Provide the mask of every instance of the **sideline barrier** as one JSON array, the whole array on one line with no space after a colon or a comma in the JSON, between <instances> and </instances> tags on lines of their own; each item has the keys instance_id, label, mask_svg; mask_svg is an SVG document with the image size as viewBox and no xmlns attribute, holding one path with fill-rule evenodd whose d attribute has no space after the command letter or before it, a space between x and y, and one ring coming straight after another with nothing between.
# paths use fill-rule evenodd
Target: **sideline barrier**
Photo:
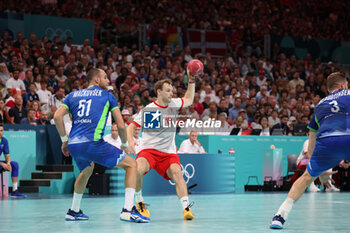
<instances>
[{"instance_id":1,"label":"sideline barrier","mask_svg":"<svg viewBox=\"0 0 350 233\"><path fill-rule=\"evenodd\" d=\"M235 192L235 157L228 154L179 154L182 167L183 175L188 187L195 185L196 186L189 190L193 194L231 193ZM143 183L143 187L142 191L144 195L153 195L176 194L174 183L166 180L159 175L155 170L152 170L144 176ZM120 195L124 194L124 180L125 172L121 169L111 169L106 172L111 174L110 193Z\"/></svg>"}]
</instances>

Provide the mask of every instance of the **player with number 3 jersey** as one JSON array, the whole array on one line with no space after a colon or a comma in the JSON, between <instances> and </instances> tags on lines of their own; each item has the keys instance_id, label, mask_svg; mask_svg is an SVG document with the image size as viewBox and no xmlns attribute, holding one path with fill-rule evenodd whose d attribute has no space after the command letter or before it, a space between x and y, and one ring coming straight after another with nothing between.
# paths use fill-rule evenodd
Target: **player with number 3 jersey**
<instances>
[{"instance_id":1,"label":"player with number 3 jersey","mask_svg":"<svg viewBox=\"0 0 350 233\"><path fill-rule=\"evenodd\" d=\"M311 157L306 170L302 176L294 183L285 200L272 220L270 228L275 229L282 229L295 201L299 199L311 182L313 182L319 175L321 183L327 188L332 184L329 182L330 174L336 173L327 171L327 170L336 166L343 160L350 160L350 89L348 89L348 82L343 73L336 72L329 75L327 79L327 87L330 94L319 102L316 107L311 121L308 127L310 129L309 136L309 142L308 153Z\"/></svg>"}]
</instances>

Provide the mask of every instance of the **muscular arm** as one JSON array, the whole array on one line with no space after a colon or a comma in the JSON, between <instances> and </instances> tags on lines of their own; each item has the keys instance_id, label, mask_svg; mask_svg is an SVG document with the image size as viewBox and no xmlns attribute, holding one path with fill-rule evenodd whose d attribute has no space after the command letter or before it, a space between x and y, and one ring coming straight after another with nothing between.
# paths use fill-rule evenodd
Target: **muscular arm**
<instances>
[{"instance_id":1,"label":"muscular arm","mask_svg":"<svg viewBox=\"0 0 350 233\"><path fill-rule=\"evenodd\" d=\"M194 95L195 93L195 80L190 74L188 70L187 69L187 74L189 78L189 80L188 87L183 99L184 100L184 104L183 107L187 107L193 104Z\"/></svg>"},{"instance_id":2,"label":"muscular arm","mask_svg":"<svg viewBox=\"0 0 350 233\"><path fill-rule=\"evenodd\" d=\"M316 139L316 134L318 133L310 130L309 133L309 138L308 153L307 153L309 158L311 158L312 155L315 147Z\"/></svg>"},{"instance_id":3,"label":"muscular arm","mask_svg":"<svg viewBox=\"0 0 350 233\"><path fill-rule=\"evenodd\" d=\"M117 124L118 132L121 139L122 143L126 143L127 141L127 133L126 129L125 124L121 115L120 110L119 108L115 108L112 112L113 117Z\"/></svg>"},{"instance_id":4,"label":"muscular arm","mask_svg":"<svg viewBox=\"0 0 350 233\"><path fill-rule=\"evenodd\" d=\"M133 135L134 132L137 126L135 124L131 123L128 127L127 129L127 133L128 137L127 135L129 145L134 142Z\"/></svg>"},{"instance_id":5,"label":"muscular arm","mask_svg":"<svg viewBox=\"0 0 350 233\"><path fill-rule=\"evenodd\" d=\"M67 108L65 106L61 105L56 111L54 115L54 119L56 127L60 136L62 137L66 135L66 133L63 118L66 113L67 113Z\"/></svg>"}]
</instances>

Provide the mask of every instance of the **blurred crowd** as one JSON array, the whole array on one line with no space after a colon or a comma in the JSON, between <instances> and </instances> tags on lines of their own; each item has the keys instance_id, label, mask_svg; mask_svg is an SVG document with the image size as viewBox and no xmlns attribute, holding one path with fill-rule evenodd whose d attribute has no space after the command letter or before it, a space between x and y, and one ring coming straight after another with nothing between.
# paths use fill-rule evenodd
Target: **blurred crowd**
<instances>
[{"instance_id":1,"label":"blurred crowd","mask_svg":"<svg viewBox=\"0 0 350 233\"><path fill-rule=\"evenodd\" d=\"M215 119L221 121L222 129L218 129L214 134L229 134L232 128L240 128L239 135L250 134L253 129L261 129L260 135L269 135L274 128L282 129L282 135L294 135L294 124L307 124L310 120L314 109L319 100L328 94L325 81L330 72L339 71L337 63L321 64L318 59L313 60L308 53L305 59L298 59L294 56L287 57L282 53L276 53L270 60L243 52L241 56L229 56L217 59L213 59L210 53L193 55L189 46L182 49L176 45L173 52L168 45L161 47L157 44L138 49L136 43L129 47L107 46L96 41L92 42L87 39L80 45L73 44L73 37L62 42L58 36L52 42L46 37L38 39L34 32L26 39L20 31L16 36L17 40L10 38L8 32L4 32L0 39L0 122L16 124L47 124L55 111L68 93L87 87L86 74L93 66L105 70L110 80L109 90L117 97L125 122L130 123L134 114L138 113L143 107L155 100L154 84L160 79L170 78L174 86L174 97L183 97L187 87L188 78L185 71L188 62L196 57L204 63L204 74L197 79L196 92L193 105L181 112L184 117L199 120Z\"/></svg>"},{"instance_id":2,"label":"blurred crowd","mask_svg":"<svg viewBox=\"0 0 350 233\"><path fill-rule=\"evenodd\" d=\"M158 29L159 37L170 27L175 25L184 28L191 28L226 31L233 42L242 41L247 44L255 43L263 34L287 35L308 38L328 39L340 41L350 41L350 24L349 8L347 1L341 0L326 1L312 0L307 1L299 0L280 0L262 1L258 0L242 1L233 1L225 0L221 1L209 0L185 1L167 0L159 1L155 0L143 1L101 0L12 0L10 1L0 1L0 12L9 12L58 16L65 17L87 18L93 20L95 24L95 34L97 38L101 35L101 30L115 29L116 35L133 34L139 24L148 24Z\"/></svg>"}]
</instances>

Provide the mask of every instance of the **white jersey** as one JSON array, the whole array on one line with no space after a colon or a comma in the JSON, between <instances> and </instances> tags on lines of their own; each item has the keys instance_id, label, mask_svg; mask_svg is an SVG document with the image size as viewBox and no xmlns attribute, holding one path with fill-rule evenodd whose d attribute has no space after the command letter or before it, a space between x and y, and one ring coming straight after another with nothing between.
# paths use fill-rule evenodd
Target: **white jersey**
<instances>
[{"instance_id":1,"label":"white jersey","mask_svg":"<svg viewBox=\"0 0 350 233\"><path fill-rule=\"evenodd\" d=\"M133 140L136 142L135 149L136 154L138 154L141 150L141 137L135 138L134 136Z\"/></svg>"},{"instance_id":2,"label":"white jersey","mask_svg":"<svg viewBox=\"0 0 350 233\"><path fill-rule=\"evenodd\" d=\"M142 128L141 150L146 149L154 149L161 152L168 153L176 153L175 137L176 131L176 124L179 110L181 110L183 106L184 102L182 98L173 98L170 103L166 106L161 106L155 103L156 102L151 103L144 108L142 110L135 118L133 122L137 126Z\"/></svg>"},{"instance_id":3,"label":"white jersey","mask_svg":"<svg viewBox=\"0 0 350 233\"><path fill-rule=\"evenodd\" d=\"M118 148L119 149L121 148L121 144L122 144L121 140L119 136L118 137L117 139L114 139L111 134L107 134L109 135L104 136L104 141L105 141L114 146Z\"/></svg>"},{"instance_id":4,"label":"white jersey","mask_svg":"<svg viewBox=\"0 0 350 233\"><path fill-rule=\"evenodd\" d=\"M304 159L307 159L307 155L308 149L309 140L308 139L304 142L302 151L301 151L299 156L297 160L297 165L300 164L298 163Z\"/></svg>"}]
</instances>

